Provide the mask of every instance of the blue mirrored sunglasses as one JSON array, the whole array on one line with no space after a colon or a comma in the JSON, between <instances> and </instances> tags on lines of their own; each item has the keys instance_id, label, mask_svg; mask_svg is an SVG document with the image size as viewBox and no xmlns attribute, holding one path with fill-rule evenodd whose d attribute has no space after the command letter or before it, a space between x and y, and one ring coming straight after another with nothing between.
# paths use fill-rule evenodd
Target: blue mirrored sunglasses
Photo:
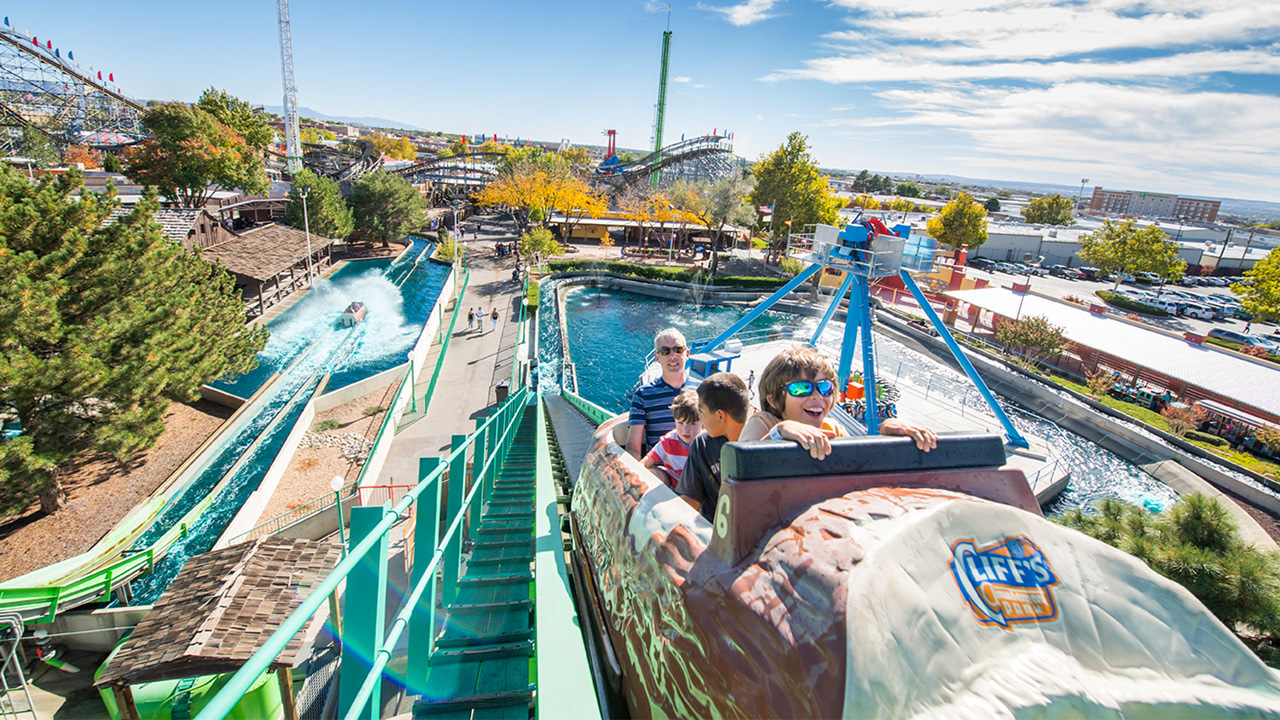
<instances>
[{"instance_id":1,"label":"blue mirrored sunglasses","mask_svg":"<svg viewBox=\"0 0 1280 720\"><path fill-rule=\"evenodd\" d=\"M834 389L834 383L824 380L815 382L809 381L799 381L788 383L786 389L789 395L793 397L806 397L812 394L816 388L819 394L825 397L831 395Z\"/></svg>"},{"instance_id":2,"label":"blue mirrored sunglasses","mask_svg":"<svg viewBox=\"0 0 1280 720\"><path fill-rule=\"evenodd\" d=\"M681 355L685 353L685 346L679 345L671 347L665 346L659 348L655 351L657 355L664 357L671 354Z\"/></svg>"}]
</instances>

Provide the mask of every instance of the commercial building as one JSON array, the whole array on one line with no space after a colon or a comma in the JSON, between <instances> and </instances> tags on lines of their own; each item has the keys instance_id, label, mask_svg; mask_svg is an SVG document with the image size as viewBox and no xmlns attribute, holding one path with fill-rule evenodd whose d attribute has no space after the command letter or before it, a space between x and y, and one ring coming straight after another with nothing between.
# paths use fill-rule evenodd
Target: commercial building
<instances>
[{"instance_id":1,"label":"commercial building","mask_svg":"<svg viewBox=\"0 0 1280 720\"><path fill-rule=\"evenodd\" d=\"M1107 190L1095 185L1089 207L1092 212L1109 215L1130 216L1160 219L1179 220L1186 222L1215 222L1221 203L1215 200L1182 197L1177 195L1136 191L1123 191Z\"/></svg>"}]
</instances>

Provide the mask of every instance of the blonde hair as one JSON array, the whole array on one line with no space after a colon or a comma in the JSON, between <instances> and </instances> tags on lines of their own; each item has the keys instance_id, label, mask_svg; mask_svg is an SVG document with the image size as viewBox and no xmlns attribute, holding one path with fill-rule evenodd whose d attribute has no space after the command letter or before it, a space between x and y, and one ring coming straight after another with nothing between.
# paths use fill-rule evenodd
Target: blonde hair
<instances>
[{"instance_id":1,"label":"blonde hair","mask_svg":"<svg viewBox=\"0 0 1280 720\"><path fill-rule=\"evenodd\" d=\"M782 417L782 410L785 400L785 387L791 382L812 378L829 380L835 384L837 380L835 368L827 358L810 346L804 345L795 345L780 353L770 361L761 374L759 384L763 409L778 417Z\"/></svg>"}]
</instances>

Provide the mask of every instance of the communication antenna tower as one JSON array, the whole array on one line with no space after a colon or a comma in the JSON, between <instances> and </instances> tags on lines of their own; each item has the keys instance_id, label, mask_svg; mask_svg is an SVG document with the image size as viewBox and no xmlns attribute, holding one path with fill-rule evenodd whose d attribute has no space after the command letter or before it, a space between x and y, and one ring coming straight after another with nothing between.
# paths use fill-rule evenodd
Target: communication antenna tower
<instances>
[{"instance_id":1,"label":"communication antenna tower","mask_svg":"<svg viewBox=\"0 0 1280 720\"><path fill-rule=\"evenodd\" d=\"M286 159L287 170L291 175L302 169L302 156L300 140L297 95L294 75L288 0L277 0L283 91L283 103L285 119Z\"/></svg>"},{"instance_id":2,"label":"communication antenna tower","mask_svg":"<svg viewBox=\"0 0 1280 720\"><path fill-rule=\"evenodd\" d=\"M654 142L654 164L661 163L661 151L663 144L663 129L664 125L670 45L672 33L670 29L670 6L668 12L668 24L663 36L661 63L653 136ZM661 171L656 171L650 176L651 186L656 188L660 180Z\"/></svg>"}]
</instances>

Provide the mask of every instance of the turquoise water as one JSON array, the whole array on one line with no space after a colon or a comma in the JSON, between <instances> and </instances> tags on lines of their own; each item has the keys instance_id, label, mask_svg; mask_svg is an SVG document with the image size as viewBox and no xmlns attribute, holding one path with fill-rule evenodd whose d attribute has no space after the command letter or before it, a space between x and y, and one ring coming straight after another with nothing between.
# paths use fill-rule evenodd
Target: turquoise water
<instances>
[{"instance_id":1,"label":"turquoise water","mask_svg":"<svg viewBox=\"0 0 1280 720\"><path fill-rule=\"evenodd\" d=\"M260 368L229 382L219 382L217 386L235 394L252 395L275 371L283 374L261 399L256 412L236 434L200 458L202 466L182 492L177 495L133 546L138 551L155 542L213 490L230 472L234 473L210 506L192 524L150 574L133 582L136 603L154 603L189 558L210 550L251 493L256 490L326 370L332 374L327 390L335 389L403 363L438 298L450 267L424 262L413 264L417 257L430 251L428 244L417 242L402 261L362 261L348 264L320 283L305 297L269 325L272 336L259 358ZM368 303L367 320L351 328L336 327L336 321L353 299Z\"/></svg>"},{"instance_id":2,"label":"turquoise water","mask_svg":"<svg viewBox=\"0 0 1280 720\"><path fill-rule=\"evenodd\" d=\"M669 325L682 329L690 341L712 338L744 314L742 307L702 306L612 290L581 287L566 292L566 321L571 357L575 365L580 395L606 408L619 411L626 407L626 398L639 375L656 331ZM1072 472L1067 488L1045 511L1058 515L1074 507L1089 506L1104 497L1112 497L1158 510L1169 506L1178 499L1173 491L1130 463L1074 434L1052 427L1048 422L1018 410L1001 397L1020 430L1045 438L1068 464ZM965 377L951 368L879 335L875 347L881 377L891 380L900 375L968 407L990 413ZM762 328L797 323L813 332L818 318L802 318L786 313L767 312L748 328ZM559 340L553 328L543 328L547 314L540 315L540 363L551 368L555 361L550 352L558 352ZM842 337L844 325L833 321L828 327L820 344L828 348ZM544 288L543 299L555 295Z\"/></svg>"},{"instance_id":3,"label":"turquoise water","mask_svg":"<svg viewBox=\"0 0 1280 720\"><path fill-rule=\"evenodd\" d=\"M658 331L668 327L680 329L689 341L713 338L741 318L746 310L738 307L676 303L641 295L579 286L566 293L566 318L571 358L577 374L579 394L610 410L621 411L628 406L628 395L644 367L646 357L653 349L653 338ZM747 332L781 326L797 321L792 314L767 311L741 331Z\"/></svg>"}]
</instances>

